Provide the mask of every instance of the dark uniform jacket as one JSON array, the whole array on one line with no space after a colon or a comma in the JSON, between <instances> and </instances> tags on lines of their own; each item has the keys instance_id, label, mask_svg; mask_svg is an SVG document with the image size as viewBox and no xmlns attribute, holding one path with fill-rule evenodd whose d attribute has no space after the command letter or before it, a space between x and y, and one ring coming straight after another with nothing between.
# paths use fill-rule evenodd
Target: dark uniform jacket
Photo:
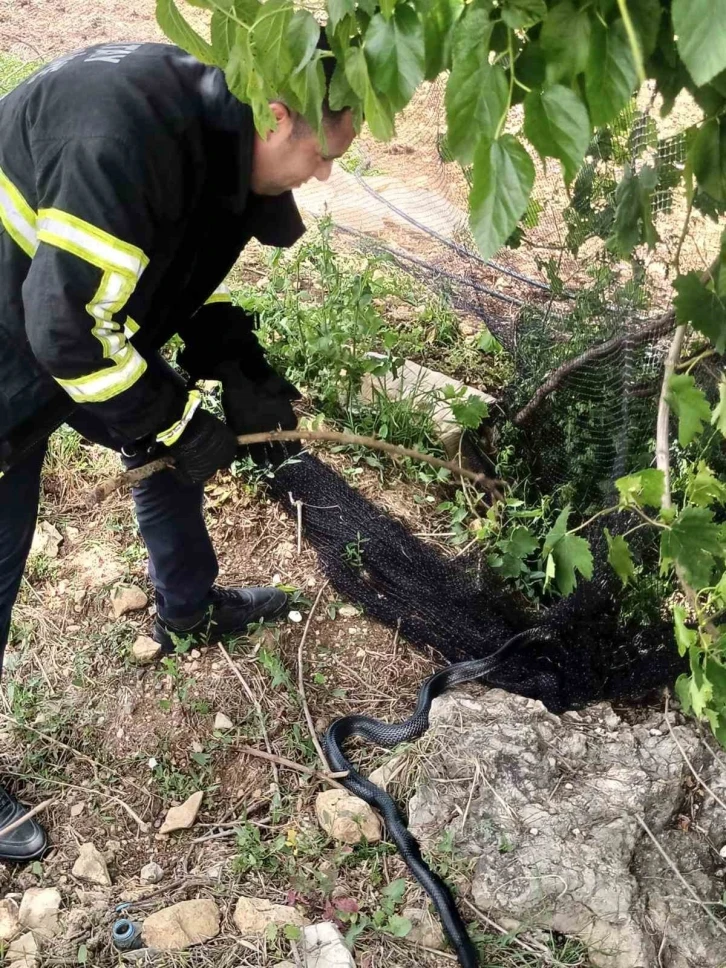
<instances>
[{"instance_id":1,"label":"dark uniform jacket","mask_svg":"<svg viewBox=\"0 0 726 968\"><path fill-rule=\"evenodd\" d=\"M0 472L66 418L76 405L90 408L122 443L154 434L161 443L174 443L199 400L149 361L171 336L180 333L192 358L195 344L208 355L208 341L220 337L213 324L216 303L230 300L221 283L251 237L266 245L291 246L304 230L291 194L262 198L249 190L254 132L251 110L229 94L221 70L203 65L176 47L163 44L100 45L71 54L45 67L0 100ZM236 318L225 308L224 320Z\"/></svg>"}]
</instances>

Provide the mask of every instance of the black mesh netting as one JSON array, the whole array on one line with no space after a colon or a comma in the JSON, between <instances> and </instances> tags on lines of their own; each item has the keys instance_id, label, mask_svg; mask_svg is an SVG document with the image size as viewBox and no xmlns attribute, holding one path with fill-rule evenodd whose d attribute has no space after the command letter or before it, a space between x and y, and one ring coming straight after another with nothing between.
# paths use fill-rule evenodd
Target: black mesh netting
<instances>
[{"instance_id":1,"label":"black mesh netting","mask_svg":"<svg viewBox=\"0 0 726 968\"><path fill-rule=\"evenodd\" d=\"M594 579L581 585L572 596L536 613L523 609L479 558L447 558L411 534L398 520L394 519L349 486L342 477L311 454L305 453L278 468L269 487L284 508L294 514L294 502L303 502L303 532L317 552L326 575L339 593L362 605L370 616L399 631L410 642L452 662L487 657L516 633L536 625L556 632L559 644L513 652L495 684L543 702L555 712L598 701L634 699L673 681L682 668L669 624L642 627L620 621L617 585L606 562L602 539L594 533L591 537L596 563ZM619 521L607 522L616 534Z\"/></svg>"}]
</instances>

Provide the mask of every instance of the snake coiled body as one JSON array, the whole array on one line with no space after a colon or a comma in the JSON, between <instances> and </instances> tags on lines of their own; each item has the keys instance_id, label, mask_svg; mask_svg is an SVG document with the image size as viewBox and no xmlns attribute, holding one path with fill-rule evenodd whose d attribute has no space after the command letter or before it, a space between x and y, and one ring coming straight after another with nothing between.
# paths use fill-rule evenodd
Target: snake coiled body
<instances>
[{"instance_id":1,"label":"snake coiled body","mask_svg":"<svg viewBox=\"0 0 726 968\"><path fill-rule=\"evenodd\" d=\"M413 875L432 900L448 938L463 968L476 968L479 963L478 955L456 906L455 900L448 886L424 861L418 842L408 829L406 820L393 798L386 792L359 774L348 759L345 750L346 743L356 737L387 748L418 738L427 731L432 703L435 699L454 686L479 680L491 680L493 675L506 661L506 655L516 646L527 645L534 641L558 643L556 634L540 627L517 634L489 657L451 665L429 677L421 687L413 716L401 723L389 724L367 716L351 715L333 722L322 739L331 769L349 774L340 780L347 790L378 810L384 819L388 832Z\"/></svg>"}]
</instances>

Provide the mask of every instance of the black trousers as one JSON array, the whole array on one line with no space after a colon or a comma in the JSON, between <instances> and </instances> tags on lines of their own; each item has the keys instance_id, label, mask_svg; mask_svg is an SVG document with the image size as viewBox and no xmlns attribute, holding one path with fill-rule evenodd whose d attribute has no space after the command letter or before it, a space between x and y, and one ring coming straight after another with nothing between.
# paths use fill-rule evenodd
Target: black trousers
<instances>
[{"instance_id":1,"label":"black trousers","mask_svg":"<svg viewBox=\"0 0 726 968\"><path fill-rule=\"evenodd\" d=\"M217 560L203 517L203 484L182 484L170 471L161 471L146 479L132 491L140 530L149 554L149 573L156 592L158 614L167 619L183 618L205 607L210 589L218 574ZM41 471L46 448L45 443L0 478L0 667L9 632L11 615L34 534L38 507ZM69 422L81 435L96 443L118 450L118 446L101 423L86 412L78 410ZM134 462L126 460L127 466L134 466Z\"/></svg>"}]
</instances>

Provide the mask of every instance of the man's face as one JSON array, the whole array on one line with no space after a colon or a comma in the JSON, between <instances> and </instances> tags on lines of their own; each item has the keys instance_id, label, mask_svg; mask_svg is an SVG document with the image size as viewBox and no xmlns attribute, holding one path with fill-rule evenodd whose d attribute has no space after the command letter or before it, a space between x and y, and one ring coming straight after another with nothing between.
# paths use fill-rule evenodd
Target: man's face
<instances>
[{"instance_id":1,"label":"man's face","mask_svg":"<svg viewBox=\"0 0 726 968\"><path fill-rule=\"evenodd\" d=\"M297 126L289 110L283 105L274 102L271 106L277 120L277 129L269 134L265 140L256 135L253 159L252 188L259 195L278 195L298 187L313 178L323 181L327 180L331 172L333 161L346 153L355 136L352 113L346 110L336 121L325 123L325 147L322 146L315 132L298 121Z\"/></svg>"}]
</instances>

